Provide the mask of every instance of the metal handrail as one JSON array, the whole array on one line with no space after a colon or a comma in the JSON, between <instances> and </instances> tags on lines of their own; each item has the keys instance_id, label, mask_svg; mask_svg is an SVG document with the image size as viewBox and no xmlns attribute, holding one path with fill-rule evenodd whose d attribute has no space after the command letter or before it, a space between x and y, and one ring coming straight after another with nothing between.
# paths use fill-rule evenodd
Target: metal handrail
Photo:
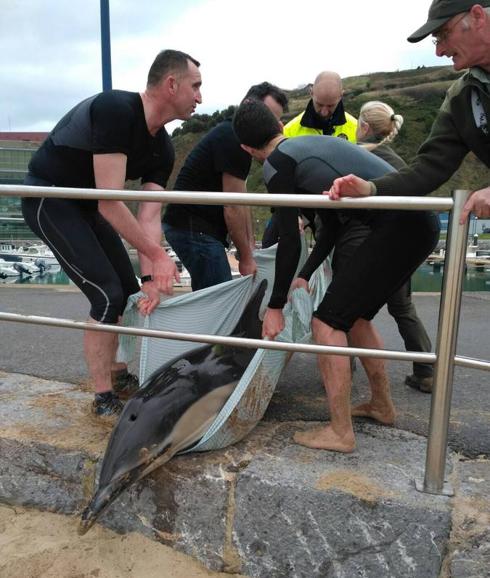
<instances>
[{"instance_id":1,"label":"metal handrail","mask_svg":"<svg viewBox=\"0 0 490 578\"><path fill-rule=\"evenodd\" d=\"M406 196L394 197L378 196L359 199L349 198L344 198L338 201L331 201L328 196L284 194L250 193L234 193L189 191L140 191L54 187L29 186L21 185L0 185L0 195L6 195L18 197L49 197L73 199L98 200L146 201L191 204L230 205L285 206L308 208L337 209L390 209L447 211L453 208L453 199L448 197L418 197Z\"/></svg>"},{"instance_id":2,"label":"metal handrail","mask_svg":"<svg viewBox=\"0 0 490 578\"><path fill-rule=\"evenodd\" d=\"M186 333L115 325L96 324L91 322L72 321L67 319L9 313L0 313L0 321L8 321L86 330L154 338L174 339L180 341L198 342L239 347L265 349L317 354L332 354L355 357L362 356L395 360L410 361L433 364L437 361L435 353L410 352L337 346L330 346L271 341L267 340L203 334Z\"/></svg>"},{"instance_id":3,"label":"metal handrail","mask_svg":"<svg viewBox=\"0 0 490 578\"><path fill-rule=\"evenodd\" d=\"M454 365L490 370L490 362L455 356L463 280L465 246L468 233L468 223L460 227L458 223L462 208L469 195L468 191L454 191L454 198L422 197L372 197L360 199L345 198L338 201L331 201L327 196L305 195L243 193L144 191L96 190L48 187L27 187L23 185L0 185L0 194L21 197L57 197L61 198L152 201L193 204L280 206L288 206L330 209L381 209L450 211L450 220L448 228L447 245L436 348L436 353L427 353L298 344L220 336L168 332L148 329L113 326L45 317L0 313L0 320L68 327L78 329L130 334L197 342L228 344L245 347L314 353L326 353L350 356L364 356L430 363L435 365L435 370L423 491L439 494L444 492L444 479Z\"/></svg>"},{"instance_id":4,"label":"metal handrail","mask_svg":"<svg viewBox=\"0 0 490 578\"><path fill-rule=\"evenodd\" d=\"M433 364L437 361L436 353L416 352L407 352L395 350L363 348L347 346L331 346L271 341L267 340L205 334L198 334L113 325L108 325L50 317L0 312L0 321L14 322L103 332L144 337L159 338L222 345L229 345L237 347L263 349L315 354L332 354L351 357L366 357ZM490 362L463 356L455 356L454 364L463 367L490 371Z\"/></svg>"}]
</instances>

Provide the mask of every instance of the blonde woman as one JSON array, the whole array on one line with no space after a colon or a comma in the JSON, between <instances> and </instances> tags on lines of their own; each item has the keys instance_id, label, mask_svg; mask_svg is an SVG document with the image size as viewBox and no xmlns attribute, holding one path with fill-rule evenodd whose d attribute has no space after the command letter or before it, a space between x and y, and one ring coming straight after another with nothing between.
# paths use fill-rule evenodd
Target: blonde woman
<instances>
[{"instance_id":1,"label":"blonde woman","mask_svg":"<svg viewBox=\"0 0 490 578\"><path fill-rule=\"evenodd\" d=\"M389 145L399 133L404 121L403 117L395 112L388 104L378 101L369 101L362 106L360 110L356 134L357 142L367 149L385 160L395 168L399 170L407 164L400 158Z\"/></svg>"}]
</instances>

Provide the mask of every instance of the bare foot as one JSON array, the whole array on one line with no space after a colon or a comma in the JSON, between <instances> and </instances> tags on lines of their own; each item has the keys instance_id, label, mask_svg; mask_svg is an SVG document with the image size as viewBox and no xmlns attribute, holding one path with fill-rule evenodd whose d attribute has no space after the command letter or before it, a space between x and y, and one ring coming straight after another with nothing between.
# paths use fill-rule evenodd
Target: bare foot
<instances>
[{"instance_id":1,"label":"bare foot","mask_svg":"<svg viewBox=\"0 0 490 578\"><path fill-rule=\"evenodd\" d=\"M368 417L384 425L393 425L395 421L396 413L394 406L392 404L380 406L376 406L370 402L367 402L351 408L351 416L362 417Z\"/></svg>"},{"instance_id":2,"label":"bare foot","mask_svg":"<svg viewBox=\"0 0 490 578\"><path fill-rule=\"evenodd\" d=\"M321 449L347 453L351 453L355 448L355 438L352 431L342 436L338 435L329 424L328 426L321 428L304 431L299 431L295 433L293 438L296 443L314 449Z\"/></svg>"}]
</instances>

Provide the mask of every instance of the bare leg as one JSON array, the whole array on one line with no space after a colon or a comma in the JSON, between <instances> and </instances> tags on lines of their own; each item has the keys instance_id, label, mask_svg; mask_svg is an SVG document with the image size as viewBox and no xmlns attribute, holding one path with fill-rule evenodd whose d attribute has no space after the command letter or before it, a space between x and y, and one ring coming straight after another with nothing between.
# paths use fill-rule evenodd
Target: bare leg
<instances>
[{"instance_id":1,"label":"bare leg","mask_svg":"<svg viewBox=\"0 0 490 578\"><path fill-rule=\"evenodd\" d=\"M369 417L385 425L392 425L395 420L396 412L392 401L389 382L385 367L385 363L383 359L363 357L360 359L368 377L371 390L371 400L352 408L352 415L356 416ZM372 323L362 319L358 319L349 334L350 342L353 347L358 347L378 349L383 349L384 345L381 337Z\"/></svg>"},{"instance_id":2,"label":"bare leg","mask_svg":"<svg viewBox=\"0 0 490 578\"><path fill-rule=\"evenodd\" d=\"M351 378L350 361L348 357L331 355L318 355L318 362L328 399L331 419L329 424L322 428L303 432L297 432L293 438L296 443L312 448L329 450L349 453L355 449L355 438L352 426L350 407ZM347 340L344 332L336 330L314 317L311 323L316 344L347 346Z\"/></svg>"},{"instance_id":3,"label":"bare leg","mask_svg":"<svg viewBox=\"0 0 490 578\"><path fill-rule=\"evenodd\" d=\"M93 331L86 331L84 335L84 344L85 356L90 376L93 381L96 394L112 390L111 375L111 364L113 360L115 348L114 343L117 343L117 335L112 333ZM92 318L88 318L90 323L97 323Z\"/></svg>"}]
</instances>

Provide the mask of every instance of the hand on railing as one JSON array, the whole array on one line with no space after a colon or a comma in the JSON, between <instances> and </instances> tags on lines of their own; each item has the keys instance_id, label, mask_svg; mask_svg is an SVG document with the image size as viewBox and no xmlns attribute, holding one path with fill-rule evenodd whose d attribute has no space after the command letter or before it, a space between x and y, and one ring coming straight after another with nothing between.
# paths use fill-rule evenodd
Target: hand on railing
<instances>
[{"instance_id":1,"label":"hand on railing","mask_svg":"<svg viewBox=\"0 0 490 578\"><path fill-rule=\"evenodd\" d=\"M323 191L323 195L327 195L331 198L329 199L334 201L338 200L342 197L367 197L371 195L372 186L370 182L362 179L350 173L349 175L335 179L329 191Z\"/></svg>"},{"instance_id":2,"label":"hand on railing","mask_svg":"<svg viewBox=\"0 0 490 578\"><path fill-rule=\"evenodd\" d=\"M472 212L477 218L486 218L490 217L490 187L486 187L486 188L473 192L464 205L460 218L460 224L466 223L469 213Z\"/></svg>"}]
</instances>

